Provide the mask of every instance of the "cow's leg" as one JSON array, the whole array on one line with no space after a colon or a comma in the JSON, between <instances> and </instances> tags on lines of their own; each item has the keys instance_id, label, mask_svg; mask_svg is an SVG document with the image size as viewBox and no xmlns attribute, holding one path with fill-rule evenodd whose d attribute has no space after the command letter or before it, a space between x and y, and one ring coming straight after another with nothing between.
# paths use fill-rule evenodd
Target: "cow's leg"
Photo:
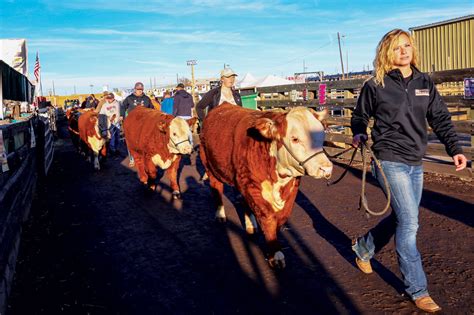
<instances>
[{"instance_id":1,"label":"cow's leg","mask_svg":"<svg viewBox=\"0 0 474 315\"><path fill-rule=\"evenodd\" d=\"M276 218L272 217L268 217L263 219L259 222L264 235L269 252L269 256L268 261L271 267L281 269L285 268L285 259L284 255L281 251L281 247L277 239L277 227L278 227Z\"/></svg>"},{"instance_id":2,"label":"cow's leg","mask_svg":"<svg viewBox=\"0 0 474 315\"><path fill-rule=\"evenodd\" d=\"M170 186L172 190L172 195L173 199L180 199L181 195L178 180L178 171L181 159L180 155L177 156L177 157L166 171L166 176L169 178L170 182Z\"/></svg>"},{"instance_id":3,"label":"cow's leg","mask_svg":"<svg viewBox=\"0 0 474 315\"><path fill-rule=\"evenodd\" d=\"M156 188L156 177L157 173L155 164L152 162L151 158L147 157L145 157L145 162L144 160L145 167L145 171L148 177L147 183L150 189L154 191Z\"/></svg>"},{"instance_id":4,"label":"cow's leg","mask_svg":"<svg viewBox=\"0 0 474 315\"><path fill-rule=\"evenodd\" d=\"M209 174L209 181L211 189L211 193L214 201L216 205L217 209L215 216L215 218L218 222L222 222L222 223L226 222L226 216L222 198L223 193L224 189L224 184L218 180L211 174Z\"/></svg>"},{"instance_id":5,"label":"cow's leg","mask_svg":"<svg viewBox=\"0 0 474 315\"><path fill-rule=\"evenodd\" d=\"M246 230L247 234L251 235L256 233L258 230L258 228L256 220L254 214L249 210L251 209L246 209L244 213L245 225Z\"/></svg>"},{"instance_id":6,"label":"cow's leg","mask_svg":"<svg viewBox=\"0 0 474 315\"><path fill-rule=\"evenodd\" d=\"M94 152L92 153L93 155L93 161L94 169L97 171L101 170L100 169L99 156L99 152Z\"/></svg>"},{"instance_id":7,"label":"cow's leg","mask_svg":"<svg viewBox=\"0 0 474 315\"><path fill-rule=\"evenodd\" d=\"M141 182L146 185L148 185L148 178L147 174L145 170L145 165L144 156L135 152L131 151L131 153L134 158L135 164L140 182Z\"/></svg>"}]
</instances>

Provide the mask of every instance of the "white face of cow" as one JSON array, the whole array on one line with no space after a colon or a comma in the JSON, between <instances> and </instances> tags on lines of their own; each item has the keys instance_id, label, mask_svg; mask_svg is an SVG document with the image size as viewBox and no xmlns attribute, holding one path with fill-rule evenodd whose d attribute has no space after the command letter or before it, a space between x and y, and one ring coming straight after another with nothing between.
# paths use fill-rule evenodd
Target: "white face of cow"
<instances>
[{"instance_id":1,"label":"white face of cow","mask_svg":"<svg viewBox=\"0 0 474 315\"><path fill-rule=\"evenodd\" d=\"M295 108L286 115L287 127L286 135L281 139L284 145L279 148L277 154L279 172L294 176L308 175L315 178L330 178L333 166L327 157L322 151L325 134L324 133L324 128L320 120L319 121L311 111L305 108ZM315 114L320 117L323 116L323 112ZM304 162L302 167L299 162Z\"/></svg>"},{"instance_id":2,"label":"white face of cow","mask_svg":"<svg viewBox=\"0 0 474 315\"><path fill-rule=\"evenodd\" d=\"M168 148L171 153L180 154L191 154L193 146L192 133L189 124L183 119L179 117L175 117L171 122L169 128L170 136L170 140L168 144Z\"/></svg>"}]
</instances>

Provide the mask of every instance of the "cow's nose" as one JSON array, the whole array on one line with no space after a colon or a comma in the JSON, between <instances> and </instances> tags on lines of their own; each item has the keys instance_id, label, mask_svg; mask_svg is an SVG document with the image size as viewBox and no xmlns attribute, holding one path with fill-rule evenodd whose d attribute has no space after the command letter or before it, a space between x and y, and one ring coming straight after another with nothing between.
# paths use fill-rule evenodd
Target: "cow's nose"
<instances>
[{"instance_id":1,"label":"cow's nose","mask_svg":"<svg viewBox=\"0 0 474 315\"><path fill-rule=\"evenodd\" d=\"M332 173L332 166L328 166L330 167L321 167L321 171L322 171L324 175L323 175L325 179L329 179L331 177Z\"/></svg>"}]
</instances>

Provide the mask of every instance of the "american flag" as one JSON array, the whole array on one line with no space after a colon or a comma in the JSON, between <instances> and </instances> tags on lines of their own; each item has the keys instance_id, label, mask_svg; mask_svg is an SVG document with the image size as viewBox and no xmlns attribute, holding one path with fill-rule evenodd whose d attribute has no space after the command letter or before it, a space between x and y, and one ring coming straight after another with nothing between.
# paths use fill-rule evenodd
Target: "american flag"
<instances>
[{"instance_id":1,"label":"american flag","mask_svg":"<svg viewBox=\"0 0 474 315\"><path fill-rule=\"evenodd\" d=\"M39 55L37 51L36 57L36 61L34 67L34 75L36 79L37 85L40 81L40 66Z\"/></svg>"}]
</instances>

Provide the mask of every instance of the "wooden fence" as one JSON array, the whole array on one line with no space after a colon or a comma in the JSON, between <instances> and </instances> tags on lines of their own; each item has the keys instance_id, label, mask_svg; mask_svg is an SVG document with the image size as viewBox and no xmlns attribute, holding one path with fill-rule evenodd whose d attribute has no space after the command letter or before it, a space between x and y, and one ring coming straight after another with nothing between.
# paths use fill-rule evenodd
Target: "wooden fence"
<instances>
[{"instance_id":1,"label":"wooden fence","mask_svg":"<svg viewBox=\"0 0 474 315\"><path fill-rule=\"evenodd\" d=\"M326 138L326 148L330 154L340 152L351 143L352 137L350 130L350 118L357 101L357 97L365 79L350 79L345 80L322 82L314 82L241 90L241 95L257 94L257 106L262 109L281 108L288 108L296 106L303 106L315 108L325 107L329 109L332 114L328 121L330 128ZM473 171L472 160L472 147L474 143L473 132L473 114L474 100L468 100L460 96L442 96L452 115L453 121L466 157L470 160L468 169L457 173L452 165L452 160L444 150L444 146L437 141L436 137L427 126L430 140L424 161L425 172L430 172L456 176L471 180ZM438 84L463 81L464 78L474 77L474 68L468 69L437 72L430 74L434 82ZM318 97L319 89L321 84L326 84L326 104L322 106ZM290 96L296 92L300 95L305 91L307 99L290 100ZM349 158L346 154L341 158Z\"/></svg>"},{"instance_id":2,"label":"wooden fence","mask_svg":"<svg viewBox=\"0 0 474 315\"><path fill-rule=\"evenodd\" d=\"M0 124L0 130L3 141L3 145L8 167L0 167L0 314L4 314L6 307L6 302L11 288L20 241L22 224L28 217L34 193L37 183L38 175L45 175L50 167L53 157L53 150L54 144L52 135L50 131L48 119L32 116L16 123ZM0 164L4 160L0 157Z\"/></svg>"}]
</instances>

